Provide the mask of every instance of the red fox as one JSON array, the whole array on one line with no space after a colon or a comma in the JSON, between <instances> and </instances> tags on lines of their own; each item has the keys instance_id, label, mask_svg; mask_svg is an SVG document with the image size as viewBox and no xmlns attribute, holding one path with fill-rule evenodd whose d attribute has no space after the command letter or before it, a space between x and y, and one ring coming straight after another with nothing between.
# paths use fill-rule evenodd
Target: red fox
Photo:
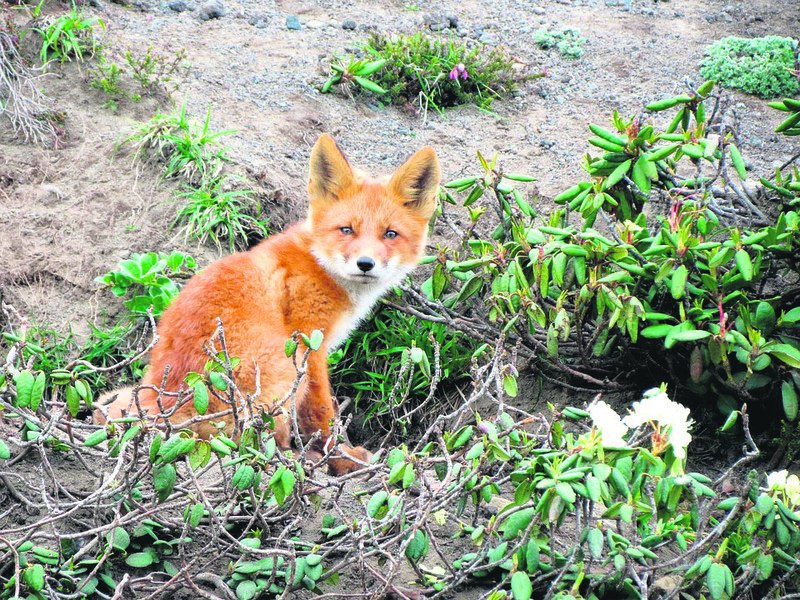
<instances>
[{"instance_id":1,"label":"red fox","mask_svg":"<svg viewBox=\"0 0 800 600\"><path fill-rule=\"evenodd\" d=\"M324 331L323 346L309 357L307 373L296 394L298 425L304 438L320 431L319 451L329 439L334 410L327 368L327 352L339 345L386 291L398 283L416 266L423 252L430 218L434 211L441 170L436 153L430 146L420 149L389 178L372 179L353 169L330 135L322 134L311 151L308 191L310 201L307 219L267 239L249 251L224 257L193 276L162 316L158 326L159 337L142 384L160 387L167 365L166 391L177 392L189 371L202 372L208 358L201 345L213 335L219 318L223 321L228 354L241 360L234 373L237 386L245 393L256 392L256 364L259 368L260 395L255 404L269 409L288 394L295 380L296 370L284 350L285 341L295 332ZM117 419L132 406L131 388L106 394L106 399L117 396L96 419ZM141 389L138 395L140 407L152 416L160 413L154 389ZM290 424L287 417L276 418L276 440L283 449L290 446ZM196 416L193 402L186 403L169 419L176 424ZM357 469L359 465L346 458L332 459L330 467L335 474ZM340 446L346 455L365 462L371 455L365 448ZM214 434L217 429L205 420L192 427L203 438ZM228 406L211 395L208 413L226 410ZM225 420L229 433L234 423L231 416ZM169 397L164 395L162 407L170 409Z\"/></svg>"}]
</instances>

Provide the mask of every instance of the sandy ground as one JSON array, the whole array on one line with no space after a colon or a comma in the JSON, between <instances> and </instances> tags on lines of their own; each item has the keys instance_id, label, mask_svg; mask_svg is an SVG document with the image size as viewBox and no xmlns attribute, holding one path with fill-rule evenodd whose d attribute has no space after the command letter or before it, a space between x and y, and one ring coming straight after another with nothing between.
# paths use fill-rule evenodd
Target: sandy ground
<instances>
[{"instance_id":1,"label":"sandy ground","mask_svg":"<svg viewBox=\"0 0 800 600\"><path fill-rule=\"evenodd\" d=\"M685 81L698 82L698 65L708 42L726 35L794 34L799 29L800 6L769 0L741 3L701 0L659 2L567 1L430 2L417 6L401 2L224 1L222 17L204 21L209 4L139 2L130 7L96 0L88 10L106 22L105 44L112 50L142 52L150 45L165 53L185 48L191 65L174 98L200 119L211 106L213 128L239 131L227 140L232 159L251 175L276 229L304 212L306 164L311 144L322 131L332 132L353 162L375 173L388 172L424 143L438 149L447 179L475 171L475 151L499 152L506 170L535 174L542 194L553 196L581 176L579 158L587 149L587 121L602 122L615 109L633 115L648 101L683 90ZM4 122L0 127L0 285L7 299L36 323L84 332L86 322L119 310L119 302L108 293L97 295L94 280L132 252L188 248L169 226L175 216L174 182L161 182L157 168L134 166L128 151L114 152L116 143L158 108L153 101L121 104L116 114L102 107L104 95L88 86L86 65L54 65L40 84L66 118L67 142L58 150L43 150L13 143ZM551 76L526 84L515 97L495 104L495 116L467 107L423 118L361 99L319 92L331 53L350 50L370 32L412 32L450 16L458 20L452 35L508 47L524 67L534 73L546 67ZM755 98L735 95L745 118L743 151L762 172L789 155L790 147L771 133L780 116ZM584 57L574 62L532 44L533 33L541 27L578 27L586 40ZM202 265L215 258L216 250L189 246ZM299 18L301 30L287 29L287 16ZM356 22L355 31L341 28L345 20ZM52 1L46 10L57 12L63 7Z\"/></svg>"}]
</instances>

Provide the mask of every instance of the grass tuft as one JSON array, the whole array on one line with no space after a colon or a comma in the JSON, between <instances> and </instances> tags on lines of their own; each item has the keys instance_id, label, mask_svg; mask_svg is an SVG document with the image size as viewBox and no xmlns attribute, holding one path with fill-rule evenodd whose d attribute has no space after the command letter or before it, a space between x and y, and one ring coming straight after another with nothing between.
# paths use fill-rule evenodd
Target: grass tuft
<instances>
[{"instance_id":1,"label":"grass tuft","mask_svg":"<svg viewBox=\"0 0 800 600\"><path fill-rule=\"evenodd\" d=\"M174 225L183 225L183 231L187 239L193 239L201 243L210 240L221 250L223 240L227 240L230 251L248 247L253 239L262 239L268 235L266 220L262 216L259 204L254 200L252 191L241 189L227 189L229 178L217 178L205 182L198 188L189 188L177 196L186 202L177 215Z\"/></svg>"}]
</instances>

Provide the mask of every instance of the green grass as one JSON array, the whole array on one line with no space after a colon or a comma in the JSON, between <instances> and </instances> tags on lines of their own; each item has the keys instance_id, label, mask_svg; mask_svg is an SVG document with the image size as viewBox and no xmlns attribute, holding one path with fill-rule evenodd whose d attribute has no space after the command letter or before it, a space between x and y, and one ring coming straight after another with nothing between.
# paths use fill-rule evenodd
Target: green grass
<instances>
[{"instance_id":1,"label":"green grass","mask_svg":"<svg viewBox=\"0 0 800 600\"><path fill-rule=\"evenodd\" d=\"M188 189L177 196L186 202L178 212L174 225L182 225L186 238L205 243L208 239L221 249L223 240L227 240L230 251L248 247L252 239L262 239L268 235L266 220L261 214L260 205L254 200L251 190L235 189L226 189L229 178L217 178L203 183L200 187Z\"/></svg>"},{"instance_id":2,"label":"green grass","mask_svg":"<svg viewBox=\"0 0 800 600\"><path fill-rule=\"evenodd\" d=\"M469 379L469 364L477 342L449 329L443 324L424 321L389 307L382 307L373 317L353 333L341 348L330 355L334 385L347 393L354 391L356 407L364 409L364 422L378 421L385 424L402 399L409 411L425 400L428 395L434 364L434 347L431 336L440 347L441 378L439 384L439 390L450 388ZM404 362L410 360L409 351L414 347L422 350L421 360L414 365L414 372L409 385L402 385L410 390L404 401L402 389L396 396L394 408L389 403L391 392L398 380ZM441 390L436 396L441 401ZM404 428L409 423L400 423Z\"/></svg>"},{"instance_id":3,"label":"green grass","mask_svg":"<svg viewBox=\"0 0 800 600\"><path fill-rule=\"evenodd\" d=\"M40 50L40 57L43 63L49 60L57 60L65 62L75 58L80 61L86 56L92 56L100 47L100 43L95 35L96 28L105 29L104 21L96 17L84 15L82 9L78 9L73 2L71 11L55 18L46 23L43 28L35 29L42 35L42 44Z\"/></svg>"},{"instance_id":4,"label":"green grass","mask_svg":"<svg viewBox=\"0 0 800 600\"><path fill-rule=\"evenodd\" d=\"M790 38L768 36L749 39L734 37L722 38L709 46L700 70L702 76L709 80L713 80L725 87L736 89L764 98L771 98L781 96L795 96L800 90L795 53L797 41Z\"/></svg>"},{"instance_id":5,"label":"green grass","mask_svg":"<svg viewBox=\"0 0 800 600\"><path fill-rule=\"evenodd\" d=\"M205 120L200 126L190 118L187 112L187 105L185 101L179 111L170 115L158 114L122 142L124 144L131 143L136 146L135 158L148 157L164 163L164 178L182 178L191 184L197 184L217 179L222 168L222 163L227 160L226 149L219 141L221 137L232 134L233 130L214 131L210 130L211 108L207 112Z\"/></svg>"},{"instance_id":6,"label":"green grass","mask_svg":"<svg viewBox=\"0 0 800 600\"><path fill-rule=\"evenodd\" d=\"M365 89L374 93L385 103L417 106L423 113L430 109L440 112L449 107L472 104L486 110L490 109L494 100L504 98L516 89L523 77L514 70L514 59L503 49L467 45L452 38L443 38L419 32L412 35L372 35L362 48L368 61L384 61L380 69L370 75L370 83L377 87L366 85L355 77L361 73L352 73L346 68L360 61L340 59L332 64L332 80L357 84L354 89Z\"/></svg>"}]
</instances>

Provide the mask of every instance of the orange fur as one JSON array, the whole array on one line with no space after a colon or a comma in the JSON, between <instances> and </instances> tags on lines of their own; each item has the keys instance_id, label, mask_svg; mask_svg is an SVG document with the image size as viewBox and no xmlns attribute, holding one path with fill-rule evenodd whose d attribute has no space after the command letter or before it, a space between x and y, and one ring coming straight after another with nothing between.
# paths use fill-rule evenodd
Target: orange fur
<instances>
[{"instance_id":1,"label":"orange fur","mask_svg":"<svg viewBox=\"0 0 800 600\"><path fill-rule=\"evenodd\" d=\"M246 394L256 390L256 364L259 368L261 393L255 404L271 407L289 391L296 375L292 361L284 353L284 342L296 331L308 333L317 328L325 331L324 347L310 355L307 375L297 394L298 425L305 438L320 430L323 445L328 438L334 413L327 370L327 352L342 340L387 289L398 283L420 259L441 173L434 150L423 147L389 179L373 180L354 171L329 135L322 135L312 150L309 183L310 208L307 220L273 236L247 252L224 257L193 277L161 317L158 329L159 337L142 384L160 386L167 366L166 391L177 391L189 371L202 372L207 359L201 345L214 333L218 316L223 321L229 355L242 360L234 373L237 385ZM120 417L132 401L129 393L122 393L106 408L109 419ZM146 389L139 392L140 405L151 415L159 413L155 392ZM277 440L283 448L290 444L289 427L286 419L277 419ZM190 402L171 417L176 424L195 416ZM331 462L332 470L342 472L356 468L353 462L341 459ZM207 437L216 431L207 421L193 427L199 435ZM345 448L346 453L363 460L370 456L364 448ZM211 395L209 413L229 408ZM372 261L373 266L366 272L363 262Z\"/></svg>"}]
</instances>

